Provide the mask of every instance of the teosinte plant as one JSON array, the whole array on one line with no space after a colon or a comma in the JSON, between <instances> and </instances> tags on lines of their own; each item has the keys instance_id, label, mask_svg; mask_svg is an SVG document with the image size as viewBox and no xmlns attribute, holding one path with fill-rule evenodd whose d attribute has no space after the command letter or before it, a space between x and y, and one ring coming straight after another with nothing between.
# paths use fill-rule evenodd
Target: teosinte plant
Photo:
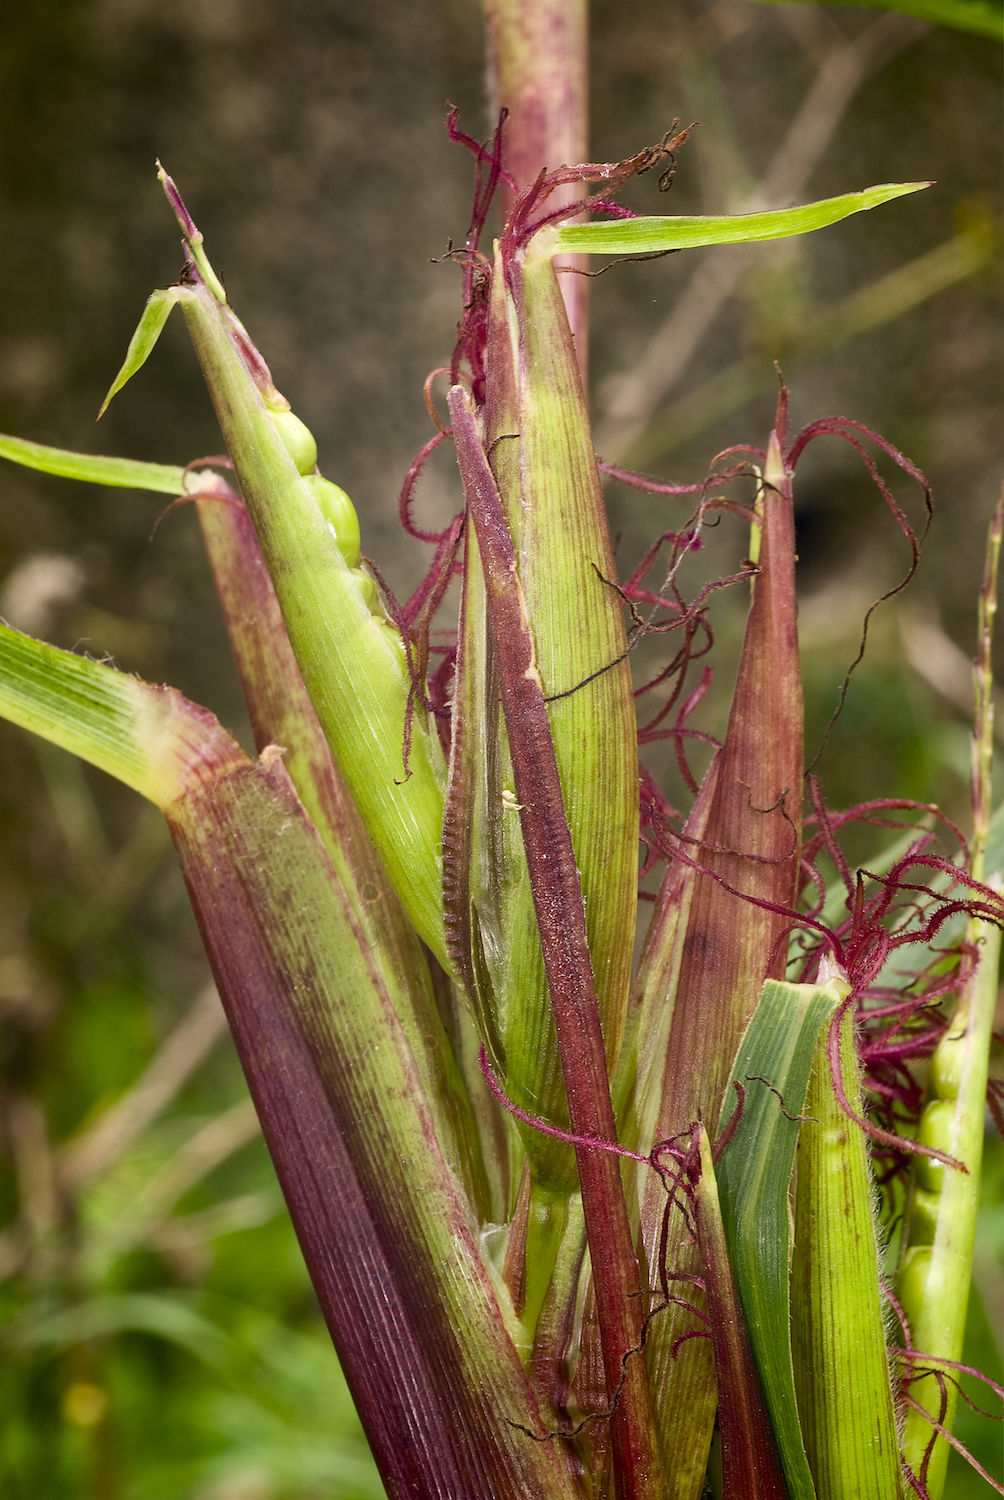
<instances>
[{"instance_id":1,"label":"teosinte plant","mask_svg":"<svg viewBox=\"0 0 1004 1500\"><path fill-rule=\"evenodd\" d=\"M173 181L160 175L183 232L186 265L178 284L152 295L109 400L146 360L174 304L184 311L229 455L175 468L76 455L5 437L0 454L56 473L158 491L196 505L259 748L252 760L207 712L181 697L0 626L0 712L124 780L163 809L302 1250L388 1490L393 1496L697 1498L704 1487L716 1423L722 1492L731 1497L940 1497L961 1352L999 948L1004 842L989 816L990 640L1000 519L992 538L982 609L974 842L946 856L904 802L833 813L810 777L811 815L803 832L802 708L794 593L793 473L810 439L837 434L861 452L917 557L915 537L864 444L874 444L927 493L922 474L889 444L842 418L789 434L785 390L764 449L728 450L700 486L665 486L598 465L555 257L642 254L809 232L924 185L887 185L794 209L726 218L634 217L614 197L629 177L656 168L668 185L685 129L626 161L525 172L530 129L517 114L484 147L449 123L476 159L476 204L463 250L464 308L448 380L449 419L426 448L453 437L465 508L440 535L426 582L400 605L361 556L359 524L348 496L316 470L316 447L232 309ZM727 731L699 787L686 760L688 720L706 684L691 671L709 641L704 605L713 588L749 581L752 597ZM618 584L602 505L601 468L651 489L692 496L691 515ZM641 735L672 739L695 802L680 818L639 763L631 648L651 632L671 642L658 682L667 698ZM708 519L725 509L750 528L749 563L686 599L680 577ZM853 815L898 834L881 868L854 873L840 849L840 827ZM639 831L666 867L635 973ZM463 593L455 642L445 648L432 623L455 574ZM880 1259L872 1219L876 1162L890 1243ZM497 189L510 205L493 250L481 241ZM883 1297L903 1322L890 1366ZM501 27L496 61L520 72ZM408 522L418 461L401 497ZM931 1058L927 1100L916 1067ZM909 976L890 956L913 949ZM788 1198L798 1148L793 1224Z\"/></svg>"}]
</instances>

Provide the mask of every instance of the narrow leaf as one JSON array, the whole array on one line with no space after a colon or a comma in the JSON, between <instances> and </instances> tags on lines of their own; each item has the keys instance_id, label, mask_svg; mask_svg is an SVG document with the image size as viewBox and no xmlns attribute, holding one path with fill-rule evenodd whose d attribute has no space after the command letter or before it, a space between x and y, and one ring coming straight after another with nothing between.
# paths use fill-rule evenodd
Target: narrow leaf
<instances>
[{"instance_id":1,"label":"narrow leaf","mask_svg":"<svg viewBox=\"0 0 1004 1500\"><path fill-rule=\"evenodd\" d=\"M148 299L139 323L131 339L124 362L104 399L98 414L99 419L105 412L114 396L144 364L155 346L170 313L180 294L180 287L155 290Z\"/></svg>"},{"instance_id":2,"label":"narrow leaf","mask_svg":"<svg viewBox=\"0 0 1004 1500\"><path fill-rule=\"evenodd\" d=\"M146 490L173 495L180 495L185 490L185 472L181 467L141 462L121 458L82 454L47 446L27 440L0 434L0 456L20 465L60 477L111 486Z\"/></svg>"},{"instance_id":3,"label":"narrow leaf","mask_svg":"<svg viewBox=\"0 0 1004 1500\"><path fill-rule=\"evenodd\" d=\"M531 255L551 255L561 252L630 255L688 248L779 239L817 230L859 212L932 185L926 182L887 184L798 207L742 215L651 217L605 221L543 229L531 243Z\"/></svg>"},{"instance_id":4,"label":"narrow leaf","mask_svg":"<svg viewBox=\"0 0 1004 1500\"><path fill-rule=\"evenodd\" d=\"M814 1500L815 1491L802 1440L796 1403L789 1321L789 1278L790 1232L788 1194L799 1128L819 1030L848 992L847 983L835 978L819 988L768 980L759 1005L742 1040L729 1083L737 1082L745 1092L742 1116L718 1166L718 1179L730 1256L791 1499ZM738 1104L730 1086L722 1121L724 1129Z\"/></svg>"}]
</instances>

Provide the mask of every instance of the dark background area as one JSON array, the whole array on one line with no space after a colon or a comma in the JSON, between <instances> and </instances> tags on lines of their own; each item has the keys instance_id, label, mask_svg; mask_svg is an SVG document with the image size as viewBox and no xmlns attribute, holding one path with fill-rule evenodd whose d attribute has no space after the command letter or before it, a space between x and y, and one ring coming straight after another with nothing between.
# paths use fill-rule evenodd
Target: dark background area
<instances>
[{"instance_id":1,"label":"dark background area","mask_svg":"<svg viewBox=\"0 0 1004 1500\"><path fill-rule=\"evenodd\" d=\"M396 527L396 489L430 428L420 392L425 373L450 355L460 273L430 260L467 229L470 159L445 139L448 101L473 133L487 132L480 11L473 0L386 0L381 6L254 0L38 0L0 12L0 430L64 447L176 463L219 451L219 436L180 317L97 428L93 420L150 290L174 281L182 264L177 231L154 174L158 155L183 191L233 303L319 444L321 468L356 500L366 551L402 593L418 581L424 561ZM68 1496L271 1500L378 1494L260 1145L242 1121L243 1082L222 1040L111 1163L75 1195L59 1189L60 1151L134 1082L206 983L205 962L160 818L98 773L0 724L0 1062L5 1159L0 1175L0 1313L8 1327L0 1357L0 1493L15 1500ZM1001 48L980 38L891 17L794 198L804 201L887 181L935 179L934 188L789 245L743 250L717 313L694 281L703 253L619 268L593 282L591 368L600 450L674 479L697 481L726 444L765 442L774 406L769 362L780 358L790 382L794 425L837 412L875 427L928 473L937 509L910 603L885 605L821 771L835 805L884 794L935 800L966 822L968 674L986 524L1002 479L1000 302ZM882 14L852 7L596 0L593 11L592 159L617 159L660 137L676 117L703 122L684 151L669 201L646 176L625 196L644 212L718 212L742 206L781 152L814 88ZM160 497L66 483L4 464L0 473L0 614L51 639L184 689L248 741L244 714L193 513L175 511L150 541ZM903 572L909 552L856 455L827 438L804 458L796 482L810 754L818 743L869 603ZM653 360L652 337L675 307L707 326L647 420L615 421L619 378ZM611 490L622 572L657 532L682 522L680 503ZM979 249L973 268L926 296L921 265L902 314L881 281L960 235ZM1000 1325L1000 1156L976 1276L991 1324ZM723 597L714 614L724 664L704 722L721 723L743 600ZM748 545L736 521L726 522L700 558L704 576L732 571ZM446 453L423 488L423 513L439 519L458 503ZM199 1175L190 1141L229 1111L217 1154ZM857 334L848 298L878 283L871 329ZM1000 1357L979 1309L972 1332L984 1363ZM898 478L893 488L915 523L922 517L915 486ZM174 1173L154 1205L142 1186L155 1171ZM824 354L809 335L836 309Z\"/></svg>"}]
</instances>

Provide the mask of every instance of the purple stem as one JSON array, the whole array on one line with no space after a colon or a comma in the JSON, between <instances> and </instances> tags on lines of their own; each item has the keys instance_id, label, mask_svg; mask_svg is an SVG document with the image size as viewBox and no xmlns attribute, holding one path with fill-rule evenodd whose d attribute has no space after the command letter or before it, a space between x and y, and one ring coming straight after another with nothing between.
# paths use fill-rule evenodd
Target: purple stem
<instances>
[{"instance_id":1,"label":"purple stem","mask_svg":"<svg viewBox=\"0 0 1004 1500\"><path fill-rule=\"evenodd\" d=\"M588 157L588 20L585 0L484 0L493 110L508 109L504 131L504 165L521 192L533 183L541 169L581 163ZM561 277L563 296L583 378L586 370L588 326L588 280L580 274L566 274ZM573 203L585 195L585 183L573 182L558 188L549 200L550 207ZM558 264L583 269L589 261L586 256L563 256ZM516 195L507 190L505 207L507 215Z\"/></svg>"}]
</instances>

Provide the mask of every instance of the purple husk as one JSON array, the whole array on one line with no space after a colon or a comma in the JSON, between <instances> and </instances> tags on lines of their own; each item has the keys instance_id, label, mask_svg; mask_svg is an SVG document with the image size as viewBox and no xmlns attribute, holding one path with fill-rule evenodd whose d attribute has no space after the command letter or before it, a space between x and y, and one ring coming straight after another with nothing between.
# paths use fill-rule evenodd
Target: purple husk
<instances>
[{"instance_id":1,"label":"purple husk","mask_svg":"<svg viewBox=\"0 0 1004 1500\"><path fill-rule=\"evenodd\" d=\"M353 919L322 845L300 804L277 755L231 769L166 811L188 888L250 1087L314 1284L387 1488L394 1497L475 1496L490 1500L533 1493L568 1495L568 1481L553 1450L520 1437L513 1424L536 1420L536 1403L501 1319L472 1237L467 1208L441 1153L421 1085L379 976L369 969L384 1009L385 1046L398 1060L393 1106L410 1114L414 1171L379 1126L379 1107L365 1063L331 1024L341 1005L337 932ZM418 1218L428 1214L430 1185L457 1269L431 1258ZM470 1297L466 1327L458 1336L440 1294L443 1275L463 1281ZM495 1377L489 1390L471 1368L471 1330L480 1325L481 1359Z\"/></svg>"},{"instance_id":2,"label":"purple husk","mask_svg":"<svg viewBox=\"0 0 1004 1500\"><path fill-rule=\"evenodd\" d=\"M596 992L586 936L581 887L567 823L546 706L516 568L516 559L501 500L462 387L450 391L450 410L462 480L481 555L500 696L512 755L516 795L573 1132L582 1137L614 1143L616 1134ZM579 1144L576 1153L596 1293L607 1388L620 1393L611 1424L619 1500L661 1494L660 1465L649 1404L645 1365L640 1353L642 1326L639 1273L617 1159L608 1153Z\"/></svg>"}]
</instances>

